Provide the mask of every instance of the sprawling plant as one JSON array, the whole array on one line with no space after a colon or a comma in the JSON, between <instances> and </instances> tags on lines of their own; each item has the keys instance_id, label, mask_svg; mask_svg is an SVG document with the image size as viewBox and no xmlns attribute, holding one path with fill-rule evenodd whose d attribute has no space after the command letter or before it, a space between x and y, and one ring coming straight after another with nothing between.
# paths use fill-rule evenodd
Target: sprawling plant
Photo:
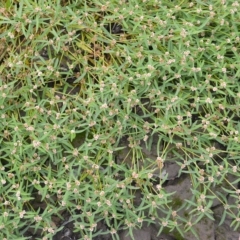
<instances>
[{"instance_id":1,"label":"sprawling plant","mask_svg":"<svg viewBox=\"0 0 240 240\"><path fill-rule=\"evenodd\" d=\"M233 230L240 229L240 191L237 186L239 182L239 135L240 127L239 123L240 87L239 78L240 14L238 1L160 1L156 0L142 1L112 1L22 0L0 0L0 170L0 233L1 239L28 239L26 233L36 234L36 239L50 239L60 230L53 220L64 212L68 212L80 239L92 239L96 234L97 222L104 221L114 239L118 239L117 230L127 228L132 235L132 228L141 227L143 222L160 222L159 234L165 227L184 236L184 232L191 231L197 236L194 225L205 217L214 219L211 208L213 201L218 200L225 208L220 223L224 221L226 216L231 217ZM172 202L172 194L165 191L164 184L167 176L161 174L165 161L174 160L182 167L179 174L186 173L192 178L192 198L185 201L181 208L190 209L187 216L181 216ZM120 144L124 139L130 149L126 158L130 159L130 163L116 161L124 147ZM156 159L149 159L143 154L141 142L150 152L153 144L157 145ZM235 204L229 206L227 196L235 198ZM159 168L159 176L153 176L153 170ZM141 193L140 200L135 198L137 191ZM157 136L157 143L152 143L153 136ZM214 191L219 186L223 191Z\"/></svg>"}]
</instances>

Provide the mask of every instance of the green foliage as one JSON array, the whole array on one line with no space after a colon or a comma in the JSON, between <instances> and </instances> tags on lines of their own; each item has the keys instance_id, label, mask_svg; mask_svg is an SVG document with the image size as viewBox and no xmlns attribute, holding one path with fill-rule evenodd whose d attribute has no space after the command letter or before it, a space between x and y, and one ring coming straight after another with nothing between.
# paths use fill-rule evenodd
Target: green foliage
<instances>
[{"instance_id":1,"label":"green foliage","mask_svg":"<svg viewBox=\"0 0 240 240\"><path fill-rule=\"evenodd\" d=\"M104 220L117 240L116 230L126 228L131 232L134 227L141 227L142 222L160 221L162 231L165 226L171 231L176 230L181 237L189 230L195 234L194 225L205 217L213 219L211 207L216 198L225 208L221 224L227 215L233 219L232 228L238 229L240 221L238 180L239 176L239 121L240 89L239 46L240 42L239 33L240 14L238 1L213 1L212 5L206 1L160 1L156 0L142 1L73 1L69 0L39 1L24 0L20 1L0 1L0 202L1 213L0 220L0 239L27 239L24 234L29 230L41 233L41 239L50 239L59 230L53 223L53 215L61 216L61 212L68 211L76 223L75 229L82 239L90 239L97 234L95 230L98 222ZM182 217L172 212L183 206L163 188L164 178L159 177L157 187L152 182L153 169L141 164L143 155L140 142L146 142L147 149L151 149L153 134L158 136L157 158L153 165L161 158L163 162L170 158L177 161L181 167L181 173L189 174L192 182L192 199L187 199L182 210L189 209L190 213ZM123 138L128 138L128 145L131 150L131 164L114 161L122 149L119 145ZM228 205L227 193L236 200L236 204ZM135 197L138 191L142 193L140 204ZM220 185L222 192L213 190ZM236 176L232 183L229 176ZM34 203L39 198L39 205Z\"/></svg>"}]
</instances>

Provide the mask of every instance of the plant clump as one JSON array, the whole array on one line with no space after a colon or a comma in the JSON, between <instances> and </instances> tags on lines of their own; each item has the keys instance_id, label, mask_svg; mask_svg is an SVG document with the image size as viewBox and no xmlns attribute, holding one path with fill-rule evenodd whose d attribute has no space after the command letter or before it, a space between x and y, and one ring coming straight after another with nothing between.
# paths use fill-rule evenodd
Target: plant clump
<instances>
[{"instance_id":1,"label":"plant clump","mask_svg":"<svg viewBox=\"0 0 240 240\"><path fill-rule=\"evenodd\" d=\"M240 86L239 79L240 15L239 2L230 0L202 1L166 1L162 0L136 1L104 1L38 0L6 1L0 0L0 186L0 239L28 239L30 233L37 239L51 239L61 229L53 219L63 219L62 214L66 212L74 223L74 231L79 239L92 239L100 233L97 228L98 222L104 222L108 228L100 234L111 234L113 239L118 239L118 229L128 229L131 235L134 228L141 228L143 223L160 222L159 234L166 228L170 231L176 231L183 237L186 232L191 231L198 237L194 227L203 217L214 219L212 204L217 199L225 208L220 224L229 216L232 220L231 226L235 231L240 226L239 153ZM179 208L189 209L187 216L180 216L172 198L172 193L167 193L164 187L167 175L160 175L166 161L171 158L180 166L179 176L184 173L191 177L192 187L192 198L185 201ZM153 135L157 139L156 160L146 159L141 148L143 142L151 152ZM120 145L123 139L127 139L131 164L115 161L125 146ZM228 205L229 196L236 200L234 204ZM153 176L154 169L159 169L159 177ZM140 201L136 201L137 191L141 192ZM219 186L223 191L214 191Z\"/></svg>"}]
</instances>

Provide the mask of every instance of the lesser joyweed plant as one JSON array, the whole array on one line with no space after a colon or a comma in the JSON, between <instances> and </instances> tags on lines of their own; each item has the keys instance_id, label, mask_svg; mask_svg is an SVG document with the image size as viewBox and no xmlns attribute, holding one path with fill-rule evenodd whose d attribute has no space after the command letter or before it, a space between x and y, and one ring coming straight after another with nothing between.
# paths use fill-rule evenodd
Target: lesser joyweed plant
<instances>
[{"instance_id":1,"label":"lesser joyweed plant","mask_svg":"<svg viewBox=\"0 0 240 240\"><path fill-rule=\"evenodd\" d=\"M239 69L240 34L240 7L238 1L229 0L197 1L142 0L136 1L72 0L0 0L0 186L0 239L29 239L26 233L30 231L39 239L51 239L61 228L53 219L63 219L63 213L68 213L74 224L74 229L79 239L91 239L100 234L112 233L112 239L118 239L118 229L128 229L131 236L133 228L141 228L143 223L159 223L159 235L165 228L179 233L183 237L186 232L192 231L195 236L199 237L194 226L205 217L215 220L211 207L216 199L225 208L220 221L221 225L227 217L232 219L231 227L235 230L239 229L240 221L239 159L240 153L239 137L240 75ZM189 175L192 185L192 199L186 199L181 208L188 209L189 214L181 217L173 203L172 193L168 193L163 185L168 175L161 175L165 164L170 158L180 165L179 175ZM141 142L151 151L153 135L158 137L156 159L148 159L142 152ZM126 147L120 145L124 138L131 163L117 161L119 153ZM107 231L99 233L96 225L103 221L107 226ZM160 168L160 177L152 176L155 168ZM229 206L227 195L236 201ZM142 193L138 200L136 192Z\"/></svg>"}]
</instances>

